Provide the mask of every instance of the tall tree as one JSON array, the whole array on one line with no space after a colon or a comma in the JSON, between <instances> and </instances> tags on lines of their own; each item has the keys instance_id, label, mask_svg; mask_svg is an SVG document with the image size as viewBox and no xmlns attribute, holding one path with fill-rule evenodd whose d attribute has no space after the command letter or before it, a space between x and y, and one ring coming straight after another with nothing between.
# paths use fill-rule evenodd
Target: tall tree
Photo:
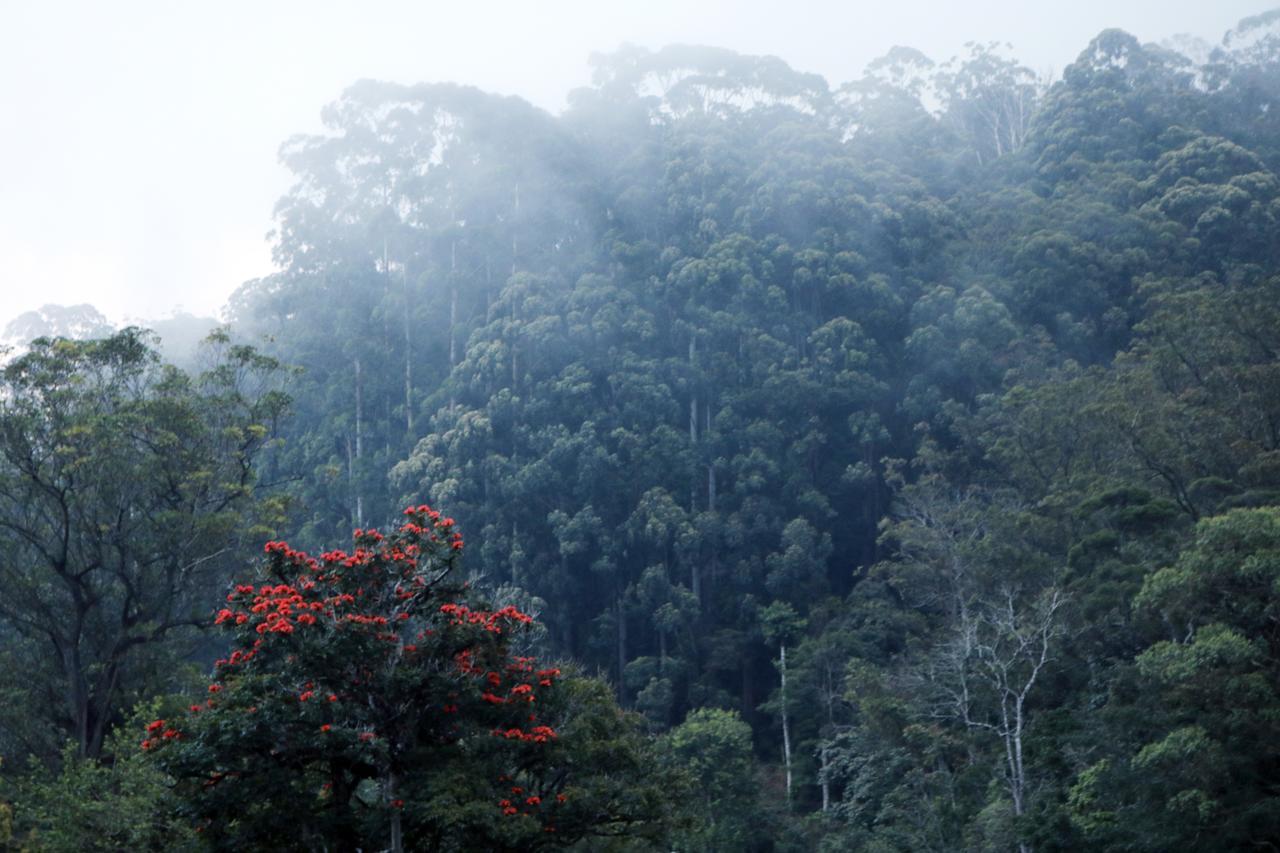
<instances>
[{"instance_id":1,"label":"tall tree","mask_svg":"<svg viewBox=\"0 0 1280 853\"><path fill-rule=\"evenodd\" d=\"M154 665L186 632L207 622L201 601L240 562L234 549L239 536L273 522L270 503L257 494L256 463L270 445L288 399L279 390L276 362L218 336L211 370L194 378L159 362L142 331L130 328L102 340L38 339L0 375L0 538L5 556L0 561L0 582L7 591L0 605L0 628L31 654L6 672L7 686L23 695L25 715L75 741L82 756L96 756L123 706L157 687ZM21 724L6 714L5 728Z\"/></svg>"}]
</instances>

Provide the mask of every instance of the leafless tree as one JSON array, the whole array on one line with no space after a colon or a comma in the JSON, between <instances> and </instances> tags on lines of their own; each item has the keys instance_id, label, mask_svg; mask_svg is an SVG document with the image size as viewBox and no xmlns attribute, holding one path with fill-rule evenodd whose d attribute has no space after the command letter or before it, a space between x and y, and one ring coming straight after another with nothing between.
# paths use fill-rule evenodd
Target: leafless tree
<instances>
[{"instance_id":1,"label":"leafless tree","mask_svg":"<svg viewBox=\"0 0 1280 853\"><path fill-rule=\"evenodd\" d=\"M1029 600L1010 586L989 599L976 602L966 615L957 621L951 641L944 645L930 667L929 678L938 698L933 710L937 716L957 720L970 729L988 732L1000 740L1005 752L1004 773L1014 813L1018 818L1025 814L1028 788L1024 743L1028 722L1028 698L1052 656L1056 641L1063 633L1061 613L1065 600L1060 590L1051 587ZM1020 853L1031 853L1030 844L1019 842Z\"/></svg>"}]
</instances>

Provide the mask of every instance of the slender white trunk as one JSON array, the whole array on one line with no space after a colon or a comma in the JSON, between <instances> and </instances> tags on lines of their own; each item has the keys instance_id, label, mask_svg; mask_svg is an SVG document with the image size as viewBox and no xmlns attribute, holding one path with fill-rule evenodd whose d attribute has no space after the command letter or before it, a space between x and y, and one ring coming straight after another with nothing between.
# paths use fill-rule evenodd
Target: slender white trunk
<instances>
[{"instance_id":1,"label":"slender white trunk","mask_svg":"<svg viewBox=\"0 0 1280 853\"><path fill-rule=\"evenodd\" d=\"M698 406L697 391L691 389L689 413L689 428L690 450L696 456L696 446L698 438ZM691 337L689 343L688 357L691 376L696 362L696 337ZM690 488L690 513L696 512L696 495L697 481L696 477L691 477Z\"/></svg>"},{"instance_id":2,"label":"slender white trunk","mask_svg":"<svg viewBox=\"0 0 1280 853\"><path fill-rule=\"evenodd\" d=\"M363 527L363 502L358 483L355 482L356 465L362 457L363 439L363 377L361 360L357 357L354 361L355 383L355 434L354 461L351 466L353 485L356 489L355 504L356 527Z\"/></svg>"},{"instance_id":3,"label":"slender white trunk","mask_svg":"<svg viewBox=\"0 0 1280 853\"><path fill-rule=\"evenodd\" d=\"M362 455L363 433L363 377L361 360L357 357L354 361L355 387L355 455L358 460Z\"/></svg>"},{"instance_id":4,"label":"slender white trunk","mask_svg":"<svg viewBox=\"0 0 1280 853\"><path fill-rule=\"evenodd\" d=\"M792 760L787 699L787 684L786 653L785 644L780 644L781 709L786 790L788 810L790 808L792 791Z\"/></svg>"},{"instance_id":5,"label":"slender white trunk","mask_svg":"<svg viewBox=\"0 0 1280 853\"><path fill-rule=\"evenodd\" d=\"M451 255L450 264L450 306L449 329L449 363L451 368L457 363L456 342L457 302L458 297L457 286L457 272L456 241L451 241L450 251Z\"/></svg>"},{"instance_id":6,"label":"slender white trunk","mask_svg":"<svg viewBox=\"0 0 1280 853\"><path fill-rule=\"evenodd\" d=\"M621 592L616 592L616 634L617 646L616 651L617 657L618 675L617 686L620 702L625 703L626 697L625 683L623 677L627 660L626 645L627 640L625 612Z\"/></svg>"},{"instance_id":7,"label":"slender white trunk","mask_svg":"<svg viewBox=\"0 0 1280 853\"><path fill-rule=\"evenodd\" d=\"M456 331L458 296L456 239L450 242L450 305L448 339L448 356L450 372L457 363L457 335ZM449 400L449 410L453 410L456 402L452 389Z\"/></svg>"},{"instance_id":8,"label":"slender white trunk","mask_svg":"<svg viewBox=\"0 0 1280 853\"><path fill-rule=\"evenodd\" d=\"M405 341L404 364L406 434L412 437L414 428L413 411L412 346L411 313L411 301L409 287L407 279L407 266L402 272L402 283L404 307L404 331Z\"/></svg>"},{"instance_id":9,"label":"slender white trunk","mask_svg":"<svg viewBox=\"0 0 1280 853\"><path fill-rule=\"evenodd\" d=\"M828 769L829 763L829 749L825 743L820 750L820 780L822 799L822 810L824 813L830 810L830 786Z\"/></svg>"}]
</instances>

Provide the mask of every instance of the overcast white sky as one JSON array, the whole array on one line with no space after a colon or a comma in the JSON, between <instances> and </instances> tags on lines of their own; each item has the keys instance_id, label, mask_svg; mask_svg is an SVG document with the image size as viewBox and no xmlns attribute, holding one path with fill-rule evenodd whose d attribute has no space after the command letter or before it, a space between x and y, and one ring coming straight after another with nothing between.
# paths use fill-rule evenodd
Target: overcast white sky
<instances>
[{"instance_id":1,"label":"overcast white sky","mask_svg":"<svg viewBox=\"0 0 1280 853\"><path fill-rule=\"evenodd\" d=\"M670 43L708 44L780 56L796 68L823 74L833 85L859 76L866 63L897 43L916 47L943 61L972 40L1010 41L1020 59L1038 70L1062 70L1100 29L1120 26L1148 42L1187 32L1215 41L1240 19L1274 6L1278 0L1077 0L1069 2L938 0L737 2L566 0L446 0L344 3L311 0L192 2L0 0L0 326L19 313L49 303L91 302L114 320L164 317L177 308L215 315L238 284L272 270L266 234L272 226L272 206L290 182L275 153L288 135L319 130L319 110L357 78L376 78L407 82L452 80L523 98L558 111L568 91L589 81L588 55L630 42L653 48Z\"/></svg>"}]
</instances>

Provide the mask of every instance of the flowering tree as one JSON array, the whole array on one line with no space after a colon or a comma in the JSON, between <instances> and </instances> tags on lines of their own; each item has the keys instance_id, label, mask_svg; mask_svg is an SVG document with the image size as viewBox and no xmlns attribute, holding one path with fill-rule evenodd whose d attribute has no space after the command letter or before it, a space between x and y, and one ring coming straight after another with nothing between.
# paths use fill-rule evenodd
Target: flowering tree
<instances>
[{"instance_id":1,"label":"flowering tree","mask_svg":"<svg viewBox=\"0 0 1280 853\"><path fill-rule=\"evenodd\" d=\"M622 834L657 821L663 808L659 784L647 789L642 741L615 705L584 679L563 679L560 670L511 653L510 638L533 620L512 606L492 611L477 604L467 586L451 577L464 543L452 520L425 505L407 509L400 528L386 536L375 530L356 530L353 552L331 551L314 558L281 542L267 542L261 580L233 587L215 621L232 634L232 650L218 665L207 696L176 718L152 721L141 744L173 777L201 836L214 848L272 845L286 849L528 849L567 844L587 834ZM600 759L601 741L612 739L607 759Z\"/></svg>"}]
</instances>

